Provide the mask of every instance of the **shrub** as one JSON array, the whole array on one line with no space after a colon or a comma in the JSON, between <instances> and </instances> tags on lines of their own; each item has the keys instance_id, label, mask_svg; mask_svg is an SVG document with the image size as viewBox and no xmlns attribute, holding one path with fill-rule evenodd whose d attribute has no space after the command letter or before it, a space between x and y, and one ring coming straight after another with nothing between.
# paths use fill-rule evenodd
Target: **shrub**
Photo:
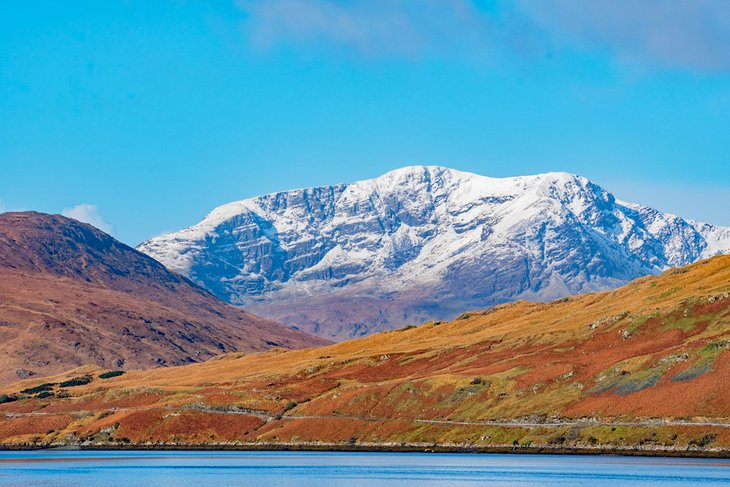
<instances>
[{"instance_id":1,"label":"shrub","mask_svg":"<svg viewBox=\"0 0 730 487\"><path fill-rule=\"evenodd\" d=\"M46 390L47 391L43 391L36 395L35 397L41 399L50 397L54 396L54 393L50 391Z\"/></svg>"},{"instance_id":2,"label":"shrub","mask_svg":"<svg viewBox=\"0 0 730 487\"><path fill-rule=\"evenodd\" d=\"M717 435L715 433L711 433L706 435L699 439L694 439L689 441L689 445L693 446L702 447L706 447L715 440Z\"/></svg>"},{"instance_id":3,"label":"shrub","mask_svg":"<svg viewBox=\"0 0 730 487\"><path fill-rule=\"evenodd\" d=\"M21 391L22 393L31 394L49 391L57 384L55 383L44 383L37 386L25 389Z\"/></svg>"},{"instance_id":4,"label":"shrub","mask_svg":"<svg viewBox=\"0 0 730 487\"><path fill-rule=\"evenodd\" d=\"M120 376L124 374L125 372L121 370L115 370L113 371L105 372L97 376L101 379L106 379Z\"/></svg>"},{"instance_id":5,"label":"shrub","mask_svg":"<svg viewBox=\"0 0 730 487\"><path fill-rule=\"evenodd\" d=\"M288 402L284 408L283 412L287 412L291 410L297 406L297 403L293 401Z\"/></svg>"},{"instance_id":6,"label":"shrub","mask_svg":"<svg viewBox=\"0 0 730 487\"><path fill-rule=\"evenodd\" d=\"M17 397L16 397L12 395L0 394L0 404L3 404L13 402L17 400Z\"/></svg>"},{"instance_id":7,"label":"shrub","mask_svg":"<svg viewBox=\"0 0 730 487\"><path fill-rule=\"evenodd\" d=\"M65 381L60 384L61 387L68 387L79 386L89 384L93 379L89 376L79 377L75 378Z\"/></svg>"}]
</instances>

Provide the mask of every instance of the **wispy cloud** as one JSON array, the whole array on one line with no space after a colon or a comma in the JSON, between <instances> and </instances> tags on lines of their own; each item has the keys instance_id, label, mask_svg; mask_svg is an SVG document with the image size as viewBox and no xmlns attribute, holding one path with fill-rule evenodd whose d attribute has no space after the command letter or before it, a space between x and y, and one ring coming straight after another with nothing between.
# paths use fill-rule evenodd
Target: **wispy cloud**
<instances>
[{"instance_id":1,"label":"wispy cloud","mask_svg":"<svg viewBox=\"0 0 730 487\"><path fill-rule=\"evenodd\" d=\"M607 52L619 60L630 60L646 66L712 72L730 70L730 2L722 0L498 0L489 3L469 0L237 0L246 17L244 30L250 42L259 49L282 47L304 48L327 47L372 57L389 56L417 57L425 54L440 53L455 57L465 56L487 58L502 53L520 56L552 52L556 47L579 51Z\"/></svg>"},{"instance_id":2,"label":"wispy cloud","mask_svg":"<svg viewBox=\"0 0 730 487\"><path fill-rule=\"evenodd\" d=\"M574 44L579 48L608 49L620 58L641 63L655 63L671 68L705 71L722 71L730 69L730 2L721 0L519 0L519 8L540 26L560 40Z\"/></svg>"},{"instance_id":3,"label":"wispy cloud","mask_svg":"<svg viewBox=\"0 0 730 487\"><path fill-rule=\"evenodd\" d=\"M504 25L500 25L500 19L486 13L469 0L350 0L346 1L326 0L239 0L238 4L247 16L245 28L248 37L255 47L265 49L281 46L314 47L326 45L368 57L395 56L419 57L430 53L442 53L484 57L490 55L508 40L504 38Z\"/></svg>"},{"instance_id":4,"label":"wispy cloud","mask_svg":"<svg viewBox=\"0 0 730 487\"><path fill-rule=\"evenodd\" d=\"M104 221L96 206L91 204L80 204L70 208L64 208L62 211L62 215L86 223L90 224L103 231L110 234L113 232L113 226Z\"/></svg>"}]
</instances>

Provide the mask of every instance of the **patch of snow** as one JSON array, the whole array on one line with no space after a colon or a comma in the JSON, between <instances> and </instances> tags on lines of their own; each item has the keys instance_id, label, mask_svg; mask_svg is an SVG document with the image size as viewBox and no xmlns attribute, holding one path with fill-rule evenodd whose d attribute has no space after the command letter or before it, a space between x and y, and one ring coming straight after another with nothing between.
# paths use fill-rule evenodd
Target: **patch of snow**
<instances>
[{"instance_id":1,"label":"patch of snow","mask_svg":"<svg viewBox=\"0 0 730 487\"><path fill-rule=\"evenodd\" d=\"M478 308L517 298L546 299L618 286L633 278L730 251L730 228L712 226L616 199L612 194L585 178L563 172L506 178L493 178L436 166L413 166L394 170L377 178L346 184L281 192L229 203L214 209L198 225L146 241L137 248L235 304L283 302L292 297L319 296L351 289L373 296L390 296L417 291L435 307L449 303L451 307Z\"/></svg>"}]
</instances>

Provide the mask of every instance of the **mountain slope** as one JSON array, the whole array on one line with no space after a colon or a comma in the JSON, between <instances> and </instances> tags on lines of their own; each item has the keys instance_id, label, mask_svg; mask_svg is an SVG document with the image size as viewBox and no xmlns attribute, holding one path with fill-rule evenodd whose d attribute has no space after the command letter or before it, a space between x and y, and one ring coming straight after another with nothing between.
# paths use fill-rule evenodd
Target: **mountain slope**
<instances>
[{"instance_id":1,"label":"mountain slope","mask_svg":"<svg viewBox=\"0 0 730 487\"><path fill-rule=\"evenodd\" d=\"M434 322L320 348L267 352L244 356L232 354L200 364L138 372L107 380L98 379L98 369L75 370L52 379L57 382L91 373L93 383L76 387L46 386L46 394L27 390L42 382L29 380L0 389L16 401L0 405L0 443L46 445L50 444L225 445L247 447L420 448L498 448L577 449L692 454L712 452L727 456L730 450L730 256L720 256L655 276L644 277L614 291L570 297L551 303L517 302L466 314L449 323Z\"/></svg>"},{"instance_id":2,"label":"mountain slope","mask_svg":"<svg viewBox=\"0 0 730 487\"><path fill-rule=\"evenodd\" d=\"M147 256L119 242L91 226L61 216L30 213L0 213L0 383L36 374L47 375L80 365L93 364L110 368L146 368L163 365L176 365L204 360L224 352L266 350L275 344L290 348L323 344L321 340L290 329L278 323L255 316L221 302L211 294Z\"/></svg>"},{"instance_id":3,"label":"mountain slope","mask_svg":"<svg viewBox=\"0 0 730 487\"><path fill-rule=\"evenodd\" d=\"M577 293L611 289L639 276L658 273L666 267L684 265L709 256L730 251L730 229L693 222L638 205L623 203L588 179L564 173L497 179L444 168L419 166L400 169L371 180L344 185L296 190L257 197L220 206L195 226L141 243L139 249L203 286L222 299L328 338L342 339L432 319L450 319L462 311L520 299L548 300Z\"/></svg>"}]
</instances>

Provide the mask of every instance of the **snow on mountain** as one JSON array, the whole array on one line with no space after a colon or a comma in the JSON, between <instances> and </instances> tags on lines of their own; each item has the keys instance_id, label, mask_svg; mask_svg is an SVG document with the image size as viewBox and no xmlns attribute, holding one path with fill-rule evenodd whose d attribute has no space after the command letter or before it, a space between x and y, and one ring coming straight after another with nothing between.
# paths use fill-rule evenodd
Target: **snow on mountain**
<instances>
[{"instance_id":1,"label":"snow on mountain","mask_svg":"<svg viewBox=\"0 0 730 487\"><path fill-rule=\"evenodd\" d=\"M223 205L192 227L143 242L139 249L210 290L221 298L328 338L342 339L431 319L448 319L463 311L523 298L549 300L571 294L610 289L637 277L730 251L730 229L687 220L640 205L617 201L612 194L583 177L561 172L497 179L436 166L415 166L396 170L374 179L347 184L274 193Z\"/></svg>"}]
</instances>

